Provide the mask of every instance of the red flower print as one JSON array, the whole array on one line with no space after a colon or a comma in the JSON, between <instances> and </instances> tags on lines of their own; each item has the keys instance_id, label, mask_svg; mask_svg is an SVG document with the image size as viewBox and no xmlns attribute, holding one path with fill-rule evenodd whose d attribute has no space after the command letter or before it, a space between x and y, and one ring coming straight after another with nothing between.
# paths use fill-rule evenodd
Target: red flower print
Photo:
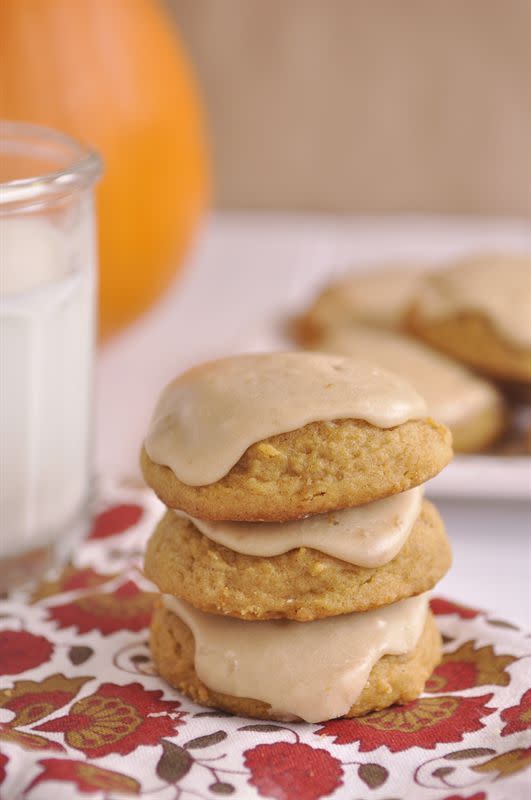
<instances>
[{"instance_id":1,"label":"red flower print","mask_svg":"<svg viewBox=\"0 0 531 800\"><path fill-rule=\"evenodd\" d=\"M51 606L47 609L49 617L57 622L60 628L71 626L76 627L79 633L86 633L97 629L105 636L121 630L126 630L138 632L148 627L151 617L154 594L141 591L133 581L127 581L111 593L101 592L82 596L64 605Z\"/></svg>"},{"instance_id":2,"label":"red flower print","mask_svg":"<svg viewBox=\"0 0 531 800\"><path fill-rule=\"evenodd\" d=\"M95 518L92 529L89 535L88 539L97 539L106 538L123 532L132 527L139 521L143 514L143 510L141 506L134 504L121 504L112 507L101 513Z\"/></svg>"},{"instance_id":3,"label":"red flower print","mask_svg":"<svg viewBox=\"0 0 531 800\"><path fill-rule=\"evenodd\" d=\"M429 693L453 692L473 687L477 685L477 673L474 664L469 662L451 662L439 664L430 677L426 684L425 691Z\"/></svg>"},{"instance_id":4,"label":"red flower print","mask_svg":"<svg viewBox=\"0 0 531 800\"><path fill-rule=\"evenodd\" d=\"M17 674L37 667L49 660L53 652L53 646L45 637L33 634L27 631L11 630L2 630L0 634L0 674Z\"/></svg>"},{"instance_id":5,"label":"red flower print","mask_svg":"<svg viewBox=\"0 0 531 800\"><path fill-rule=\"evenodd\" d=\"M492 698L492 694L470 698L451 696L444 696L419 699L403 706L395 706L357 719L335 720L327 723L316 732L321 735L334 736L336 744L360 743L359 752L368 752L385 745L391 752L399 752L416 746L425 749L432 749L440 742L461 742L464 734L483 728L482 717L493 713L495 709L486 707L486 703Z\"/></svg>"},{"instance_id":6,"label":"red flower print","mask_svg":"<svg viewBox=\"0 0 531 800\"><path fill-rule=\"evenodd\" d=\"M250 784L256 787L261 795L278 800L316 800L331 794L342 782L343 769L340 762L324 749L311 748L308 744L280 742L272 744L262 744L244 752L245 765L251 772Z\"/></svg>"},{"instance_id":7,"label":"red flower print","mask_svg":"<svg viewBox=\"0 0 531 800\"><path fill-rule=\"evenodd\" d=\"M48 581L41 582L32 596L31 602L35 603L45 598L69 591L92 588L105 583L116 577L116 574L104 575L98 573L90 567L79 569L69 564L56 579Z\"/></svg>"},{"instance_id":8,"label":"red flower print","mask_svg":"<svg viewBox=\"0 0 531 800\"><path fill-rule=\"evenodd\" d=\"M30 784L25 791L25 795L35 786L46 781L70 782L75 784L79 792L89 794L104 791L123 794L140 795L140 784L131 777L81 761L55 758L41 759L38 764L43 767L42 771Z\"/></svg>"},{"instance_id":9,"label":"red flower print","mask_svg":"<svg viewBox=\"0 0 531 800\"><path fill-rule=\"evenodd\" d=\"M516 732L519 732L531 729L531 689L528 689L522 696L518 705L507 708L500 715L502 720L506 723L501 732L501 736L506 736Z\"/></svg>"},{"instance_id":10,"label":"red flower print","mask_svg":"<svg viewBox=\"0 0 531 800\"><path fill-rule=\"evenodd\" d=\"M49 732L64 732L67 745L84 752L88 758L100 758L112 753L127 755L141 745L157 745L164 736L174 736L176 727L181 724L182 713L175 713L180 704L176 701L159 700L162 694L161 690L147 691L138 683L122 686L104 682L95 693L74 703L67 715L48 721L34 729Z\"/></svg>"},{"instance_id":11,"label":"red flower print","mask_svg":"<svg viewBox=\"0 0 531 800\"><path fill-rule=\"evenodd\" d=\"M15 682L13 688L0 691L0 708L5 708L13 712L15 716L8 724L0 724L0 740L13 742L25 749L34 750L64 750L62 745L31 733L27 733L17 730L16 726L25 726L45 717L67 704L75 697L79 690L90 678L86 677L68 678L61 674L54 674L39 682L22 680Z\"/></svg>"},{"instance_id":12,"label":"red flower print","mask_svg":"<svg viewBox=\"0 0 531 800\"><path fill-rule=\"evenodd\" d=\"M8 762L8 758L4 754L0 753L0 787L6 777L6 767Z\"/></svg>"},{"instance_id":13,"label":"red flower print","mask_svg":"<svg viewBox=\"0 0 531 800\"><path fill-rule=\"evenodd\" d=\"M432 612L436 615L447 615L454 614L463 619L472 619L480 615L480 611L461 605L452 602L442 598L432 598L430 601L430 607Z\"/></svg>"},{"instance_id":14,"label":"red flower print","mask_svg":"<svg viewBox=\"0 0 531 800\"><path fill-rule=\"evenodd\" d=\"M443 655L442 663L437 666L426 684L426 691L431 693L452 692L483 685L493 685L508 686L511 677L505 668L515 661L515 657L507 655L496 655L491 644L476 649L473 641L467 641L456 650Z\"/></svg>"},{"instance_id":15,"label":"red flower print","mask_svg":"<svg viewBox=\"0 0 531 800\"><path fill-rule=\"evenodd\" d=\"M86 677L68 678L61 674L53 674L41 682L27 681L15 681L13 688L0 691L0 708L6 708L15 713L14 719L8 724L12 726L24 726L29 725L47 716L67 704L76 696L80 689L90 678Z\"/></svg>"},{"instance_id":16,"label":"red flower print","mask_svg":"<svg viewBox=\"0 0 531 800\"><path fill-rule=\"evenodd\" d=\"M465 797L461 795L451 795L443 800L487 800L487 796L486 796L485 792L478 792L471 796Z\"/></svg>"}]
</instances>

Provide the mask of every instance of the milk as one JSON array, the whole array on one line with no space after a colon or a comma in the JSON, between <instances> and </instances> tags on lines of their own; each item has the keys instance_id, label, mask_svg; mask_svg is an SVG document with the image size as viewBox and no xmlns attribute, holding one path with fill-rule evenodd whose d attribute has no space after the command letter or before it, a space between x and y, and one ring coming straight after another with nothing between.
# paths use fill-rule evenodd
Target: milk
<instances>
[{"instance_id":1,"label":"milk","mask_svg":"<svg viewBox=\"0 0 531 800\"><path fill-rule=\"evenodd\" d=\"M59 541L80 525L88 498L90 483L91 416L94 329L95 275L91 201L89 195L80 202L71 218L63 216L57 223L39 214L0 217L0 560Z\"/></svg>"}]
</instances>

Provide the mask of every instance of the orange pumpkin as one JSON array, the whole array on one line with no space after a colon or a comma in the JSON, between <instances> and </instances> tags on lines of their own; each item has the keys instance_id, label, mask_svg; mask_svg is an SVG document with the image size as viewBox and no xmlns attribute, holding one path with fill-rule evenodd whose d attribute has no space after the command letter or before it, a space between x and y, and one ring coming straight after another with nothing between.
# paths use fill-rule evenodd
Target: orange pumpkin
<instances>
[{"instance_id":1,"label":"orange pumpkin","mask_svg":"<svg viewBox=\"0 0 531 800\"><path fill-rule=\"evenodd\" d=\"M98 149L105 159L105 173L97 192L100 247L100 311L101 333L107 335L125 324L147 307L169 283L191 240L208 197L207 162L200 104L191 70L175 32L156 1L147 0L1 0L0 9L2 48L0 75L0 113L1 117L49 125L72 135Z\"/></svg>"}]
</instances>

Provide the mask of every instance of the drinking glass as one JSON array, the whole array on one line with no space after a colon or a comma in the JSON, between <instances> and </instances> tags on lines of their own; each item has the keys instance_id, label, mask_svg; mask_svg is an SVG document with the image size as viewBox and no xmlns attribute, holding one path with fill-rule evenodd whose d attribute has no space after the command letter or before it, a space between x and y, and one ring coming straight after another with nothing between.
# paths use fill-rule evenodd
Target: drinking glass
<instances>
[{"instance_id":1,"label":"drinking glass","mask_svg":"<svg viewBox=\"0 0 531 800\"><path fill-rule=\"evenodd\" d=\"M92 397L96 290L96 268L94 186L101 172L100 156L74 140L55 131L29 124L1 121L0 130L0 591L5 591L43 572L53 561L62 558L86 528L91 487Z\"/></svg>"}]
</instances>

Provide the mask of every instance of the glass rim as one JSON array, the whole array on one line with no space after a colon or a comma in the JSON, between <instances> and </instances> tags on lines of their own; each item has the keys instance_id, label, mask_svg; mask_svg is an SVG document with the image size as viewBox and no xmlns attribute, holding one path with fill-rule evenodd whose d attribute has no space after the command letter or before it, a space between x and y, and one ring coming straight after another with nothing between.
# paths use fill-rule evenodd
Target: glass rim
<instances>
[{"instance_id":1,"label":"glass rim","mask_svg":"<svg viewBox=\"0 0 531 800\"><path fill-rule=\"evenodd\" d=\"M5 151L5 145L9 140L37 138L62 146L71 153L71 160L64 166L51 171L25 178L18 178L0 183L0 207L12 203L34 202L50 197L68 194L87 188L97 181L103 171L103 162L98 152L66 134L49 127L23 122L0 119L0 151Z\"/></svg>"}]
</instances>

